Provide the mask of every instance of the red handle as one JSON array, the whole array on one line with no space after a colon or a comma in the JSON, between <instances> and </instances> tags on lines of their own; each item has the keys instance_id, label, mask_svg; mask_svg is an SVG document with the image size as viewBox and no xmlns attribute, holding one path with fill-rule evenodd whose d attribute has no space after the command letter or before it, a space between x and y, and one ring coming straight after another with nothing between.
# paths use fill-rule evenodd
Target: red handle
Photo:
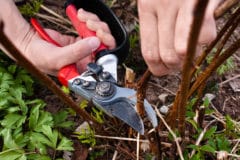
<instances>
[{"instance_id":1,"label":"red handle","mask_svg":"<svg viewBox=\"0 0 240 160\"><path fill-rule=\"evenodd\" d=\"M78 72L75 64L71 64L66 66L62 68L61 68L58 74L58 78L62 85L67 86L68 86L68 80L69 80L79 75L79 73ZM57 46L61 47L61 45L51 38L44 30L41 26L36 19L32 18L31 17L31 21L30 19L32 25L41 37L45 40L51 43L56 45Z\"/></svg>"},{"instance_id":2,"label":"red handle","mask_svg":"<svg viewBox=\"0 0 240 160\"><path fill-rule=\"evenodd\" d=\"M77 31L79 35L83 38L94 36L96 36L96 33L95 32L88 29L85 22L80 21L77 16L77 11L76 7L72 4L69 4L66 8L66 13L69 18L71 21L73 25ZM106 44L105 46L102 42L98 49L94 52L93 51L93 56L95 57L97 53L98 53L103 50L106 50L107 49Z\"/></svg>"}]
</instances>

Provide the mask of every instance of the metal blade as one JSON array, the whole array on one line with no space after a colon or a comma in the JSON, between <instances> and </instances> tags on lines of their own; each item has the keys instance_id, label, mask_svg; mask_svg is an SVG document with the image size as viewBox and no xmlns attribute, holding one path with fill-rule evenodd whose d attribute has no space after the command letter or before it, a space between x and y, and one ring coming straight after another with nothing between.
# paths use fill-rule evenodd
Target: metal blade
<instances>
[{"instance_id":1,"label":"metal blade","mask_svg":"<svg viewBox=\"0 0 240 160\"><path fill-rule=\"evenodd\" d=\"M109 113L125 122L127 124L142 135L144 134L144 127L143 122L141 118L134 108L132 103L126 98L120 98L116 99L110 103L109 103L105 106L103 106L105 110Z\"/></svg>"},{"instance_id":2,"label":"metal blade","mask_svg":"<svg viewBox=\"0 0 240 160\"><path fill-rule=\"evenodd\" d=\"M117 57L113 54L108 54L104 56L99 58L96 63L99 65L101 65L103 67L103 71L106 71L110 73L117 83L117 65L118 61Z\"/></svg>"}]
</instances>

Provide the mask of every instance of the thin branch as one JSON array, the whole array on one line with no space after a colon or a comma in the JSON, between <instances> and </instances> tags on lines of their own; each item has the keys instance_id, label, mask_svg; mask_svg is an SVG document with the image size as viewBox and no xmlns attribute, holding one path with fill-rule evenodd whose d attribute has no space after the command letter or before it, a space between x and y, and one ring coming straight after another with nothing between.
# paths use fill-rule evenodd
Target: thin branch
<instances>
[{"instance_id":1,"label":"thin branch","mask_svg":"<svg viewBox=\"0 0 240 160\"><path fill-rule=\"evenodd\" d=\"M45 11L54 16L60 19L66 23L70 25L71 25L71 22L65 18L58 14L52 10L43 5L39 6L41 7L41 9L45 10Z\"/></svg>"},{"instance_id":2,"label":"thin branch","mask_svg":"<svg viewBox=\"0 0 240 160\"><path fill-rule=\"evenodd\" d=\"M214 17L217 18L221 17L224 13L225 13L235 5L238 4L236 3L240 1L238 0L226 0L218 7L217 7L214 13Z\"/></svg>"},{"instance_id":3,"label":"thin branch","mask_svg":"<svg viewBox=\"0 0 240 160\"><path fill-rule=\"evenodd\" d=\"M186 107L188 96L188 92L190 87L190 83L192 78L191 76L191 72L189 72L189 67L190 69L193 65L196 49L199 33L200 35L200 29L202 25L203 19L208 2L208 0L205 1L199 0L194 11L194 18L191 29L190 34L189 41L188 39L187 54L184 63L183 67L182 80L180 86L179 97L179 101L173 102L178 104L174 105L178 108L178 112L179 126L178 124L179 131L182 136L184 136L185 128L185 121Z\"/></svg>"},{"instance_id":4,"label":"thin branch","mask_svg":"<svg viewBox=\"0 0 240 160\"><path fill-rule=\"evenodd\" d=\"M240 74L237 75L226 80L218 84L220 86L221 86L229 82L238 78L240 78Z\"/></svg>"},{"instance_id":5,"label":"thin branch","mask_svg":"<svg viewBox=\"0 0 240 160\"><path fill-rule=\"evenodd\" d=\"M146 86L147 82L151 75L151 72L147 69L142 77L137 84L137 105L136 103L138 113L142 116L143 116L145 112L143 104L145 96L145 94Z\"/></svg>"},{"instance_id":6,"label":"thin branch","mask_svg":"<svg viewBox=\"0 0 240 160\"><path fill-rule=\"evenodd\" d=\"M95 138L101 138L106 139L119 140L124 141L137 142L137 139L133 138L119 137L106 136L100 135L94 135ZM139 142L146 143L148 143L150 141L148 140L139 139Z\"/></svg>"}]
</instances>

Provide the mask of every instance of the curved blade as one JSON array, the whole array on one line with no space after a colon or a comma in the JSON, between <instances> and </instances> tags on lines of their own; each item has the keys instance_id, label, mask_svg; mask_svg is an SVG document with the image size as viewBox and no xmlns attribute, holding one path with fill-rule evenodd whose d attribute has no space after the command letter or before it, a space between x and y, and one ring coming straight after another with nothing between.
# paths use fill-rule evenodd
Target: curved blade
<instances>
[{"instance_id":1,"label":"curved blade","mask_svg":"<svg viewBox=\"0 0 240 160\"><path fill-rule=\"evenodd\" d=\"M102 106L107 112L120 119L130 126L131 127L138 132L143 135L144 133L144 127L143 122L141 118L137 112L136 111L131 102L126 98L118 98L104 106Z\"/></svg>"}]
</instances>

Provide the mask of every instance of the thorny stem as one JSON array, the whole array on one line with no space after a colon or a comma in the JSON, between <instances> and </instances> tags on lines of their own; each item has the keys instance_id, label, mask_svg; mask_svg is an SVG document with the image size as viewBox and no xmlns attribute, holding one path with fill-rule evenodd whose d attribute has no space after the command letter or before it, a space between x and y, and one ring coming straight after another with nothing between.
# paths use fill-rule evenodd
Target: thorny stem
<instances>
[{"instance_id":1,"label":"thorny stem","mask_svg":"<svg viewBox=\"0 0 240 160\"><path fill-rule=\"evenodd\" d=\"M240 47L239 40L238 40L233 44L226 50L220 55L220 53L223 47L227 40L233 32L236 27L238 26L240 19L240 7L238 7L238 8L235 12L230 18L220 32L216 39L217 40L214 40L206 51L206 53L209 53L217 43L219 41L220 45L218 47L221 49L217 49L217 56L214 57L212 61L209 65L205 70L204 72L200 74L194 83L190 90L188 97L192 96L192 95L200 85L204 83L211 74L228 58ZM222 39L221 41L219 40Z\"/></svg>"},{"instance_id":2,"label":"thorny stem","mask_svg":"<svg viewBox=\"0 0 240 160\"><path fill-rule=\"evenodd\" d=\"M54 93L65 103L74 110L75 110L77 114L78 114L92 125L97 126L98 123L85 111L83 110L69 97L57 86L55 82L46 75L43 73L38 69L27 59L23 56L20 52L12 43L4 33L3 30L4 25L1 21L0 24L0 42L6 49L11 55L15 59L16 59L19 64L25 68L33 75L40 80Z\"/></svg>"},{"instance_id":3,"label":"thorny stem","mask_svg":"<svg viewBox=\"0 0 240 160\"><path fill-rule=\"evenodd\" d=\"M218 59L214 60L215 61L210 64L209 65L204 72L200 75L198 77L191 88L188 94L188 97L190 97L202 83L204 83L211 74L227 59L236 51L239 49L240 45L240 39L237 40L237 41L228 48L226 50L223 54L218 57Z\"/></svg>"},{"instance_id":4,"label":"thorny stem","mask_svg":"<svg viewBox=\"0 0 240 160\"><path fill-rule=\"evenodd\" d=\"M147 82L151 75L151 72L147 69L141 79L138 81L137 86L137 105L136 103L138 113L142 116L143 116L145 112L144 108L143 104L144 106L145 91Z\"/></svg>"},{"instance_id":5,"label":"thorny stem","mask_svg":"<svg viewBox=\"0 0 240 160\"><path fill-rule=\"evenodd\" d=\"M207 56L214 47L220 40L227 31L231 25L232 25L234 21L236 22L238 21L235 21L236 15L237 17L240 13L240 7L234 12L236 13L232 14L227 22L220 31L217 35L217 36L210 44L207 48L207 49L203 51L202 55L198 58L195 64L196 67L193 68L191 72L191 77L195 73L197 68L201 65L206 58Z\"/></svg>"},{"instance_id":6,"label":"thorny stem","mask_svg":"<svg viewBox=\"0 0 240 160\"><path fill-rule=\"evenodd\" d=\"M238 0L226 0L215 10L214 15L215 18L218 18L222 15L227 11L238 2L240 1Z\"/></svg>"},{"instance_id":7,"label":"thorny stem","mask_svg":"<svg viewBox=\"0 0 240 160\"><path fill-rule=\"evenodd\" d=\"M180 133L184 138L185 132L185 118L186 108L188 93L190 87L191 77L191 72L189 72L189 68L194 65L192 64L195 56L195 54L198 38L203 20L204 15L208 2L208 0L205 1L199 0L194 11L194 18L190 33L190 36L188 42L187 53L183 68L182 79L180 86L179 97L178 101L173 102L178 104L176 104L176 109L178 109L178 117L179 121L178 128ZM175 118L174 116L170 119Z\"/></svg>"}]
</instances>

